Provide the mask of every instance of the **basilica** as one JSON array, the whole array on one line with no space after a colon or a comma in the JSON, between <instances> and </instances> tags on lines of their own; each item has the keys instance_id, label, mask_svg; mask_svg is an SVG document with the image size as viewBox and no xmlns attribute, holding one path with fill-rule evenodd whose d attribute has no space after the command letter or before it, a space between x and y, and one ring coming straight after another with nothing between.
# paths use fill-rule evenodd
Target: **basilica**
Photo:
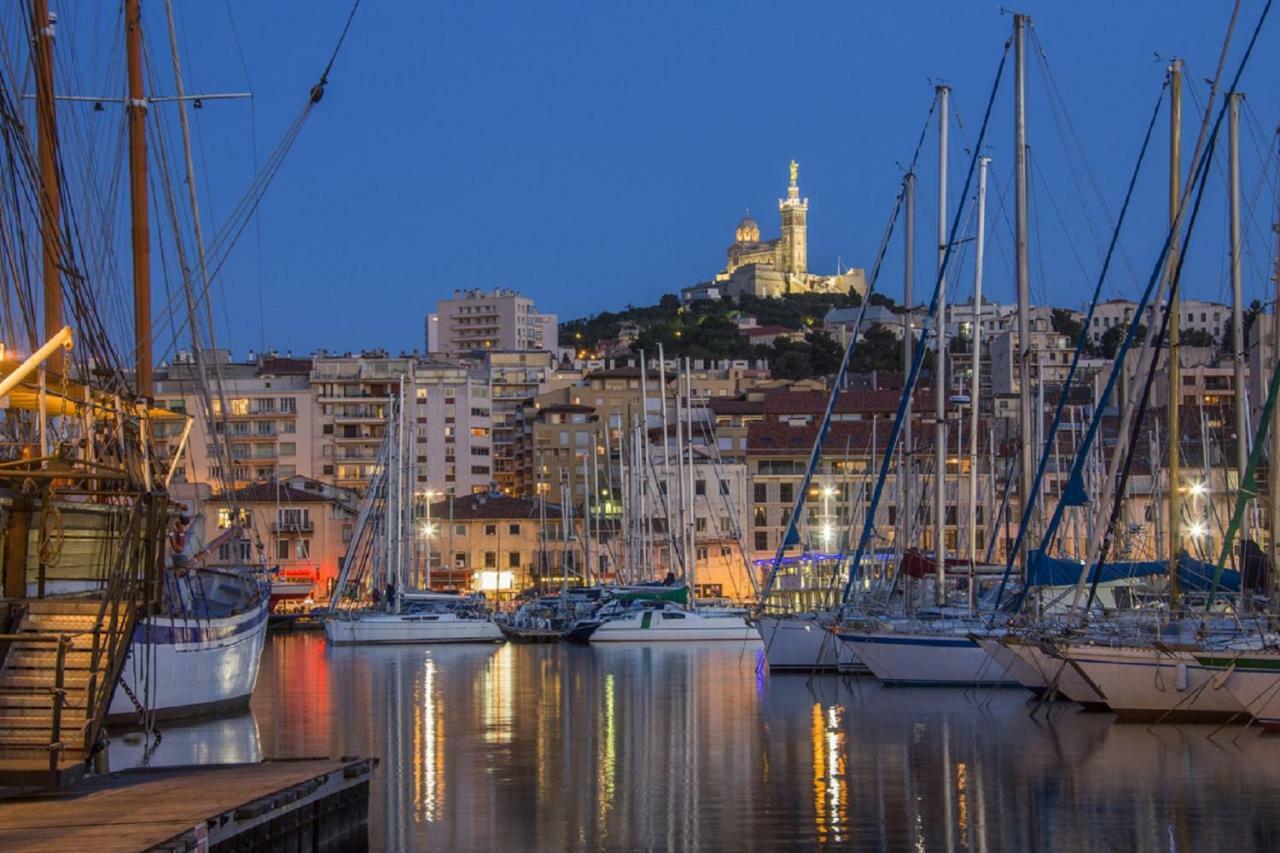
<instances>
[{"instance_id":1,"label":"basilica","mask_svg":"<svg viewBox=\"0 0 1280 853\"><path fill-rule=\"evenodd\" d=\"M726 267L711 280L683 289L684 300L704 298L737 297L743 294L766 297L774 297L797 293L834 292L866 292L865 272L861 269L851 269L832 275L811 274L807 267L807 217L809 200L800 196L798 184L798 164L794 160L790 164L790 180L786 198L779 201L780 237L762 241L758 223L748 215L737 224L734 242L727 248Z\"/></svg>"}]
</instances>

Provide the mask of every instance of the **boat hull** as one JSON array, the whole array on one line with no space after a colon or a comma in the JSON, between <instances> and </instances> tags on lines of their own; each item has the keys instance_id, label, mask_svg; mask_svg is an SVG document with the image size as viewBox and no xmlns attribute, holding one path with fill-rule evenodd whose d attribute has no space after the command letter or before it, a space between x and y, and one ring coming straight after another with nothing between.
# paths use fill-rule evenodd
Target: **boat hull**
<instances>
[{"instance_id":1,"label":"boat hull","mask_svg":"<svg viewBox=\"0 0 1280 853\"><path fill-rule=\"evenodd\" d=\"M386 614L350 619L330 619L325 622L325 631L329 642L335 645L380 644L485 643L503 642L503 633L493 621L481 619L424 619Z\"/></svg>"},{"instance_id":2,"label":"boat hull","mask_svg":"<svg viewBox=\"0 0 1280 853\"><path fill-rule=\"evenodd\" d=\"M1110 710L1122 720L1133 722L1205 722L1247 721L1249 716L1241 702L1227 690L1213 668L1202 665L1191 652L1167 648L1115 647L1082 644L1062 647L1060 651L1102 694Z\"/></svg>"},{"instance_id":3,"label":"boat hull","mask_svg":"<svg viewBox=\"0 0 1280 853\"><path fill-rule=\"evenodd\" d=\"M1105 698L1099 690L1087 680L1073 664L1058 656L1048 653L1038 644L1011 638L1007 638L998 645L1007 653L1016 656L1022 665L1010 667L1009 672L1025 687L1035 693L1053 698L1064 698L1082 706L1087 710L1104 711L1109 710Z\"/></svg>"},{"instance_id":4,"label":"boat hull","mask_svg":"<svg viewBox=\"0 0 1280 853\"><path fill-rule=\"evenodd\" d=\"M757 624L769 668L778 671L800 671L804 672L850 670L858 668L860 663L846 644L841 642L828 629L828 624L814 614L798 614L789 616L761 616Z\"/></svg>"},{"instance_id":5,"label":"boat hull","mask_svg":"<svg viewBox=\"0 0 1280 853\"><path fill-rule=\"evenodd\" d=\"M966 686L1019 687L1019 682L1007 673L971 638L963 635L896 632L855 632L839 631L838 636L857 658L868 667L883 684L894 686Z\"/></svg>"},{"instance_id":6,"label":"boat hull","mask_svg":"<svg viewBox=\"0 0 1280 853\"><path fill-rule=\"evenodd\" d=\"M603 622L589 635L591 644L608 643L698 642L706 641L759 642L760 634L744 617L735 615L706 615L682 612L674 615L668 612L647 610L640 613L629 614Z\"/></svg>"},{"instance_id":7,"label":"boat hull","mask_svg":"<svg viewBox=\"0 0 1280 853\"><path fill-rule=\"evenodd\" d=\"M219 618L163 616L144 619L136 628L121 679L141 704L152 709L156 720L223 713L247 707L256 682L267 629L268 601L264 595L253 607L239 614ZM138 723L137 710L124 687L116 689L109 708L108 723L127 724Z\"/></svg>"},{"instance_id":8,"label":"boat hull","mask_svg":"<svg viewBox=\"0 0 1280 853\"><path fill-rule=\"evenodd\" d=\"M1196 654L1197 661L1218 673L1215 677L1224 681L1224 687L1252 718L1267 731L1280 733L1280 654L1261 652L1232 653L1228 655L1220 653L1215 655Z\"/></svg>"}]
</instances>

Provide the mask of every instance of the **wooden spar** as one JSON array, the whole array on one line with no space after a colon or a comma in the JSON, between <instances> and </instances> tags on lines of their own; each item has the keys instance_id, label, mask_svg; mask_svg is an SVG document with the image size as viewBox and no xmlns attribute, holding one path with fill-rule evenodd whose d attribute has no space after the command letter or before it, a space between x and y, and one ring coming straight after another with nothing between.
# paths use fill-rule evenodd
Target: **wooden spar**
<instances>
[{"instance_id":1,"label":"wooden spar","mask_svg":"<svg viewBox=\"0 0 1280 853\"><path fill-rule=\"evenodd\" d=\"M1180 447L1180 423L1181 381L1180 358L1180 300L1174 288L1179 254L1176 229L1180 220L1181 192L1180 173L1182 60L1174 60L1170 68L1171 119L1170 124L1169 217L1173 233L1166 269L1170 288L1168 333L1169 351L1169 386L1167 423L1168 477L1168 547L1170 606L1175 611L1179 608L1178 559L1181 548L1180 517Z\"/></svg>"},{"instance_id":2,"label":"wooden spar","mask_svg":"<svg viewBox=\"0 0 1280 853\"><path fill-rule=\"evenodd\" d=\"M31 0L32 52L36 91L38 154L41 182L40 210L43 264L44 338L49 339L55 336L64 325L60 272L60 181L57 165L57 130L53 75L53 24L48 7L48 0ZM65 373L65 357L60 348L49 355L48 369L59 376Z\"/></svg>"},{"instance_id":3,"label":"wooden spar","mask_svg":"<svg viewBox=\"0 0 1280 853\"><path fill-rule=\"evenodd\" d=\"M147 105L143 85L142 48L142 25L140 0L125 0L126 55L129 99L126 110L128 118L131 217L131 240L133 267L136 377L136 388L139 397L148 398L153 395L152 370L150 251L147 185L147 157L146 132Z\"/></svg>"}]
</instances>

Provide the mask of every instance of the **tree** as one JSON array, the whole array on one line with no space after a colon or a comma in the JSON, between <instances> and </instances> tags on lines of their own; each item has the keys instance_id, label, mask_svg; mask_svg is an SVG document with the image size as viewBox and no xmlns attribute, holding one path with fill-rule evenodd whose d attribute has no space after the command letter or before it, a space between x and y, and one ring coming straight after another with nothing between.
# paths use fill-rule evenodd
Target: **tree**
<instances>
[{"instance_id":1,"label":"tree","mask_svg":"<svg viewBox=\"0 0 1280 853\"><path fill-rule=\"evenodd\" d=\"M1115 325L1108 328L1100 338L1097 349L1102 356L1109 359L1114 359L1125 336L1127 325ZM1141 341L1145 339L1147 328L1139 323L1135 340Z\"/></svg>"},{"instance_id":2,"label":"tree","mask_svg":"<svg viewBox=\"0 0 1280 853\"><path fill-rule=\"evenodd\" d=\"M856 346L849 370L856 372L868 372L876 370L887 371L901 370L902 350L902 342L891 330L883 326L875 325L867 328Z\"/></svg>"},{"instance_id":3,"label":"tree","mask_svg":"<svg viewBox=\"0 0 1280 853\"><path fill-rule=\"evenodd\" d=\"M1053 308L1051 314L1051 325L1054 331L1067 337L1074 344L1078 341L1083 328L1081 321L1076 319L1071 311L1061 308Z\"/></svg>"},{"instance_id":4,"label":"tree","mask_svg":"<svg viewBox=\"0 0 1280 853\"><path fill-rule=\"evenodd\" d=\"M1218 341L1214 335L1206 330L1193 328L1180 333L1180 344L1189 347L1199 347L1216 348L1218 345Z\"/></svg>"},{"instance_id":5,"label":"tree","mask_svg":"<svg viewBox=\"0 0 1280 853\"><path fill-rule=\"evenodd\" d=\"M1244 338L1244 345L1239 348L1246 349L1251 327L1261 313L1264 308L1259 300L1254 299L1242 313ZM1228 317L1224 324L1221 340L1221 350L1224 354L1231 355L1235 350L1233 318Z\"/></svg>"}]
</instances>

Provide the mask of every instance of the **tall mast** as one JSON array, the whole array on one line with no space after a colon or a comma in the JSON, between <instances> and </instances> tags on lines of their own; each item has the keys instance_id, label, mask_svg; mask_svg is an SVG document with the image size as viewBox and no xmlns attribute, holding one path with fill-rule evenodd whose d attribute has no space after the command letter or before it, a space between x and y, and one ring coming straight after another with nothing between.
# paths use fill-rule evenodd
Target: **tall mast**
<instances>
[{"instance_id":1,"label":"tall mast","mask_svg":"<svg viewBox=\"0 0 1280 853\"><path fill-rule=\"evenodd\" d=\"M57 131L53 74L53 54L54 22L49 12L47 0L32 0L31 18L32 32L32 55L35 75L37 118L38 152L41 181L40 207L43 266L44 333L42 341L50 340L63 326L63 309L59 266L60 244L60 185L57 167ZM63 348L59 347L47 360L48 370L61 375L65 369Z\"/></svg>"},{"instance_id":2,"label":"tall mast","mask_svg":"<svg viewBox=\"0 0 1280 853\"><path fill-rule=\"evenodd\" d=\"M147 187L147 152L145 131L147 106L143 85L142 50L142 24L140 0L125 0L126 57L128 80L128 117L132 258L133 262L136 386L139 397L147 398L153 395L152 370L150 255Z\"/></svg>"},{"instance_id":3,"label":"tall mast","mask_svg":"<svg viewBox=\"0 0 1280 853\"><path fill-rule=\"evenodd\" d=\"M978 559L977 510L978 492L979 412L982 290L985 242L985 215L987 176L990 158L980 157L979 162L977 228L976 239L973 324L971 339L970 427L969 444L969 482L968 557L970 568L968 591L969 605L971 612L975 605L976 564Z\"/></svg>"},{"instance_id":4,"label":"tall mast","mask_svg":"<svg viewBox=\"0 0 1280 853\"><path fill-rule=\"evenodd\" d=\"M909 375L913 358L913 343L912 312L914 301L915 188L916 182L914 173L908 173L904 179L904 285L903 298L906 311L903 315L903 377ZM913 476L912 405L909 399L903 429L903 439L900 449L901 458L899 472L900 490L899 525L901 533L900 548L905 550L911 543L913 511L912 494Z\"/></svg>"},{"instance_id":5,"label":"tall mast","mask_svg":"<svg viewBox=\"0 0 1280 853\"><path fill-rule=\"evenodd\" d=\"M1232 290L1232 323L1233 337L1232 358L1235 393L1235 415L1237 442L1237 484L1244 484L1249 452L1247 436L1248 413L1244 373L1244 354L1247 344L1244 340L1241 253L1239 141L1239 106L1243 97L1241 93L1233 92L1228 97L1229 124L1230 261ZM1248 535L1249 513L1243 515L1239 538L1243 542ZM1208 469L1207 456L1202 463Z\"/></svg>"},{"instance_id":6,"label":"tall mast","mask_svg":"<svg viewBox=\"0 0 1280 853\"><path fill-rule=\"evenodd\" d=\"M697 568L696 525L696 500L693 429L692 404L691 359L686 355L684 361L686 440L688 457L687 474L688 515L686 536L688 544L686 548L689 578L688 582L689 588L688 594L691 608L697 610L696 593Z\"/></svg>"},{"instance_id":7,"label":"tall mast","mask_svg":"<svg viewBox=\"0 0 1280 853\"><path fill-rule=\"evenodd\" d=\"M1180 521L1180 421L1179 414L1181 390L1180 349L1180 300L1173 289L1179 251L1176 232L1171 242L1166 272L1170 284L1168 336L1169 342L1169 385L1167 426L1168 472L1168 543L1170 608L1177 611L1180 600L1177 565L1181 544ZM1171 88L1169 207L1171 228L1176 228L1179 221L1180 194L1181 100L1182 78L1182 60L1174 60L1170 68Z\"/></svg>"},{"instance_id":8,"label":"tall mast","mask_svg":"<svg viewBox=\"0 0 1280 853\"><path fill-rule=\"evenodd\" d=\"M940 605L945 603L945 556L946 435L945 420L946 392L946 302L944 264L947 246L947 155L949 86L939 84L936 88L939 105L939 136L937 232L938 236L938 301L935 322L935 364L933 381L935 387L934 478L934 553L936 564L936 602Z\"/></svg>"},{"instance_id":9,"label":"tall mast","mask_svg":"<svg viewBox=\"0 0 1280 853\"><path fill-rule=\"evenodd\" d=\"M1020 492L1023 509L1032 499L1035 463L1034 433L1032 426L1034 418L1031 395L1032 375L1032 349L1030 317L1028 223L1028 177L1025 102L1025 33L1029 18L1018 13L1014 18L1015 80L1014 86L1015 98L1015 214L1016 230L1015 245L1016 267L1019 399L1020 441ZM1024 560L1027 544L1033 538L1029 535L1023 538L1023 554L1015 555Z\"/></svg>"},{"instance_id":10,"label":"tall mast","mask_svg":"<svg viewBox=\"0 0 1280 853\"><path fill-rule=\"evenodd\" d=\"M1271 443L1269 463L1270 532L1271 566L1280 566L1280 418L1271 424ZM1274 283L1275 289L1275 299L1273 303L1271 331L1271 361L1273 365L1280 359L1280 187L1277 191L1275 218L1273 227L1276 237L1276 249ZM1273 577L1272 584L1272 602L1277 601L1279 585ZM1277 127L1277 140L1280 141L1280 127Z\"/></svg>"}]
</instances>

